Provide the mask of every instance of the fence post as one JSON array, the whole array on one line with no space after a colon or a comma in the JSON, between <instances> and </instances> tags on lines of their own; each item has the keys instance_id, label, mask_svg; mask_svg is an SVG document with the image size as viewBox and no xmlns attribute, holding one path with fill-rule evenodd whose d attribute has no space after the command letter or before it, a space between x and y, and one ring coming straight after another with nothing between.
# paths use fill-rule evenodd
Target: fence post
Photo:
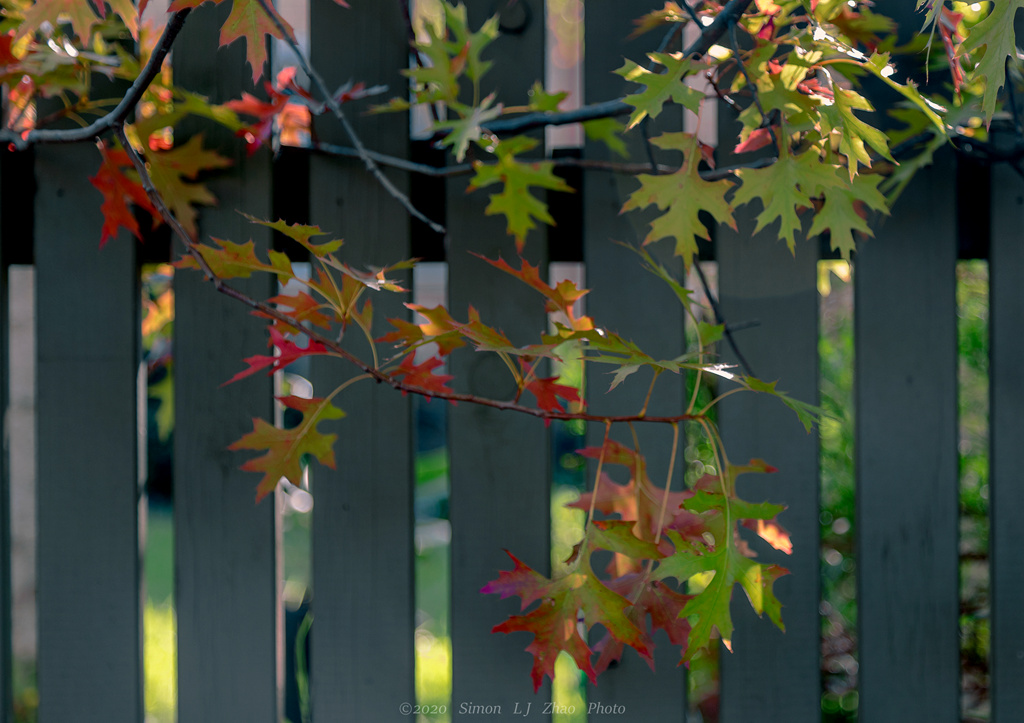
<instances>
[{"instance_id":1,"label":"fence post","mask_svg":"<svg viewBox=\"0 0 1024 723\"><path fill-rule=\"evenodd\" d=\"M992 716L997 723L1015 720L1024 708L1024 690L1019 682L1024 678L1024 621L1019 614L1024 602L1024 580L1020 573L1019 551L1021 544L1020 510L1024 509L1024 488L1021 484L1019 466L1015 459L1024 430L1024 341L1019 324L1024 317L1024 286L1020 282L1024 261L1024 249L1020 235L1024 190L1019 177L1007 162L992 165L992 223L990 261L990 433L991 437L990 482L990 570L992 609L991 642Z\"/></svg>"},{"instance_id":2,"label":"fence post","mask_svg":"<svg viewBox=\"0 0 1024 723\"><path fill-rule=\"evenodd\" d=\"M953 160L947 155L937 155L935 165L917 174L873 239L862 244L856 258L855 288L857 533L860 719L880 722L914 720L959 721L957 390L957 341L955 295L956 231Z\"/></svg>"},{"instance_id":3,"label":"fence post","mask_svg":"<svg viewBox=\"0 0 1024 723\"><path fill-rule=\"evenodd\" d=\"M219 386L243 367L242 357L266 352L265 323L250 316L246 307L216 292L198 271L180 271L175 277L176 313L174 329L175 407L174 493L176 593L178 629L178 720L191 722L236 721L278 723L281 711L281 614L279 594L277 496L253 504L258 476L237 469L246 457L225 448L252 428L251 417L273 420L271 377L260 374L225 388ZM237 209L265 219L270 215L270 155L265 149L248 158L241 142L222 130L208 128L204 146L215 148L234 162L232 169L208 184L220 202L218 208L205 210L200 219L201 239L212 236L238 242L254 239L259 254L265 254L270 242L270 230L247 222ZM253 86L242 42L218 49L218 32L229 8L225 4L194 9L176 43L174 57L175 82L220 104ZM264 300L275 292L277 282L266 274L229 282L243 292Z\"/></svg>"},{"instance_id":4,"label":"fence post","mask_svg":"<svg viewBox=\"0 0 1024 723\"><path fill-rule=\"evenodd\" d=\"M400 703L415 704L414 667L415 594L413 568L411 400L387 386L364 380L346 390L336 400L349 416L335 426L337 470L315 466L311 471L313 497L313 624L311 650L313 720L321 721L400 720ZM340 256L382 266L410 257L408 214L367 171L360 160L311 157L311 221L344 243ZM388 85L390 95L401 96L408 82L399 73L408 63L408 38L399 3L378 3L348 10L331 0L312 0L310 25L312 61L332 90L349 81ZM366 115L367 104L381 101L373 98L344 108L368 149L407 158L409 142L407 114ZM316 357L309 360L315 397L323 397L358 371L335 358ZM372 303L376 332L383 335L387 317L409 317L402 305L411 295L366 291L363 298ZM321 141L351 145L338 120L328 112L317 124L317 136ZM353 323L344 337L348 347L361 358L371 359L369 344ZM407 190L407 173L387 171L398 187ZM394 352L388 345L378 345L382 363Z\"/></svg>"},{"instance_id":5,"label":"fence post","mask_svg":"<svg viewBox=\"0 0 1024 723\"><path fill-rule=\"evenodd\" d=\"M670 359L685 353L684 310L667 285L642 268L640 258L615 242L638 245L648 233L647 217L635 212L620 216L621 205L640 184L631 176L591 170L583 179L585 285L593 290L585 297L587 313L600 325L632 341L655 358ZM628 719L685 720L687 695L685 667L678 667L680 652L660 629L654 636L656 675L634 651L627 650L618 666L601 675L599 685L587 687L587 703L624 706ZM646 55L658 42L658 33L628 40L633 21L651 9L650 2L632 1L607 4L597 17L585 18L584 102L589 103L613 100L635 90L636 86L613 73L628 59L646 66ZM587 400L590 412L601 414L636 414L642 409L651 379L649 370L638 372L609 394L611 376L600 366L590 366L587 377ZM638 424L640 444L655 485L663 485L668 468L672 430ZM687 408L682 375L662 374L659 379L647 412L654 415L680 414ZM682 115L680 106L667 106L655 122L646 122L646 128L636 128L625 136L632 158L648 158L642 135L682 130ZM586 159L617 160L602 142L589 141L584 149ZM650 248L679 277L684 265L658 247ZM601 446L604 430L600 425L590 425L587 445ZM632 446L627 428L611 432L616 440ZM659 161L669 163L680 159L653 149ZM682 464L676 466L674 485L679 488L683 476Z\"/></svg>"},{"instance_id":6,"label":"fence post","mask_svg":"<svg viewBox=\"0 0 1024 723\"><path fill-rule=\"evenodd\" d=\"M719 419L724 443L733 464L745 464L750 458L761 457L780 471L769 475L745 475L738 480L739 496L757 502L767 500L788 505L778 521L791 535L793 554L787 556L757 539L749 539L761 563L785 566L791 573L773 586L783 606L784 634L765 617L758 619L740 590L733 591L732 609L736 629L732 653L721 651L721 715L724 723L754 719L779 722L817 720L820 715L819 534L818 430L807 433L794 414L778 400L765 395L738 394L720 403ZM817 238L799 243L794 257L772 227L753 236L754 214L745 210L737 213L738 232L719 226L716 238L721 309L726 323L735 324L756 320L759 326L735 334L737 346L755 374L764 381L778 381L778 389L806 403L818 403L818 343ZM737 357L724 342L720 343L723 360L737 365Z\"/></svg>"},{"instance_id":7,"label":"fence post","mask_svg":"<svg viewBox=\"0 0 1024 723\"><path fill-rule=\"evenodd\" d=\"M449 410L451 477L451 635L453 654L453 720L483 720L460 710L461 703L500 706L505 716L514 711L514 704L551 699L547 682L535 696L529 674L528 636L517 634L491 634L491 628L519 610L518 600L480 595L480 588L512 564L502 547L513 551L518 558L542 574L549 573L550 504L547 428L540 421L463 403ZM464 319L472 302L484 323L503 330L514 343L537 339L546 326L543 300L537 293L469 254L470 250L490 258L516 259L512 239L506 233L504 217L484 217L483 210L491 190L467 195L465 179L450 179L447 183L449 290L449 307L456 318ZM504 103L526 104L528 87L543 76L544 3L539 0L520 0L508 20L516 31L503 33L484 54L495 63L484 79L484 94L498 88ZM469 385L468 392L503 399L515 397L515 383L496 354L454 354L450 372ZM541 229L531 233L524 252L531 264L546 266L546 233ZM478 28L502 3L470 3L468 10L470 28Z\"/></svg>"},{"instance_id":8,"label":"fence post","mask_svg":"<svg viewBox=\"0 0 1024 723\"><path fill-rule=\"evenodd\" d=\"M123 234L99 250L101 223L99 196L87 179L100 165L95 147L84 145L39 148L36 152L37 193L35 207L37 341L38 577L38 681L41 723L71 721L141 721L143 715L138 521L139 481L137 462L137 377L139 370L139 300L134 241Z\"/></svg>"}]
</instances>

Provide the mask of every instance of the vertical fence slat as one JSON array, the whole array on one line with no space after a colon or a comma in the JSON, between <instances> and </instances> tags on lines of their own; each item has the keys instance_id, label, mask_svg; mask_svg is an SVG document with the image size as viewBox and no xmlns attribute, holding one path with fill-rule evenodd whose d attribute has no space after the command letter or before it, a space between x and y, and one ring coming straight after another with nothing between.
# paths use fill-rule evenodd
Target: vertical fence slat
<instances>
[{"instance_id":1,"label":"vertical fence slat","mask_svg":"<svg viewBox=\"0 0 1024 723\"><path fill-rule=\"evenodd\" d=\"M243 367L242 357L266 351L265 323L251 317L246 307L216 292L196 271L180 271L176 276L174 494L176 587L178 631L178 720L199 722L231 720L276 723L280 714L280 619L276 498L270 497L254 505L257 475L237 469L247 455L226 450L227 446L252 429L251 417L273 420L271 379L263 374L220 389L220 385ZM219 207L202 212L200 223L201 238L217 237L239 242L254 239L258 254L267 253L270 231L247 222L235 209L266 219L270 213L270 155L264 150L248 158L240 141L214 129L206 131L206 147L215 147L235 163L231 170L208 184L219 200ZM218 30L229 8L224 5L193 10L174 48L175 81L220 103L251 89L251 75L242 43L218 50ZM264 274L230 281L233 286L262 300L273 294L276 282Z\"/></svg>"},{"instance_id":2,"label":"vertical fence slat","mask_svg":"<svg viewBox=\"0 0 1024 723\"><path fill-rule=\"evenodd\" d=\"M9 337L10 325L9 280L9 265L6 261L6 251L3 247L4 239L0 236L0 721L13 720L12 621L13 617L12 596L12 579L13 557L11 525L11 494L9 452L10 429L8 412L10 400L9 371ZM0 164L0 175L4 172Z\"/></svg>"},{"instance_id":3,"label":"vertical fence slat","mask_svg":"<svg viewBox=\"0 0 1024 723\"><path fill-rule=\"evenodd\" d=\"M1020 281L1024 265L1024 249L1020 234L1024 193L1020 178L1007 163L993 164L992 230L990 258L990 381L991 417L990 504L991 544L990 557L992 609L991 646L992 713L994 722L1000 723L1015 720L1024 706L1024 620L1020 613L1024 600L1024 579L1021 575L1019 555L1022 533L1019 514L1024 507L1024 486L1020 482L1019 463L1015 460L1024 431L1024 342L1020 325L1024 317L1024 286Z\"/></svg>"},{"instance_id":4,"label":"vertical fence slat","mask_svg":"<svg viewBox=\"0 0 1024 723\"><path fill-rule=\"evenodd\" d=\"M649 230L636 212L620 216L620 207L639 183L623 174L592 172L584 176L584 249L586 265L587 311L597 324L630 339L655 358L675 358L685 351L683 308L666 285L641 267L640 258L614 241L637 244ZM623 706L629 720L651 717L664 721L684 721L686 705L686 668L677 667L681 653L661 630L654 635L656 673L633 651L627 650L618 666L602 674L598 685L587 688L587 703ZM633 92L636 86L613 74L627 58L644 65L652 36L627 40L632 21L650 9L650 2L619 2L603 7L598 17L588 17L585 27L584 100L589 103L605 101ZM651 376L647 369L634 375L613 391L608 392L611 377L601 365L588 369L587 394L589 409L592 413L637 414L643 406ZM664 485L671 447L671 429L639 424L640 444L655 484ZM670 415L685 412L685 394L681 376L665 374L658 380L648 413ZM653 136L683 127L679 106L668 106L648 131ZM632 158L647 158L639 128L626 135ZM586 147L586 158L616 160L603 144L591 141ZM604 431L599 425L591 425L587 444L600 447ZM629 428L613 429L613 439L632 446ZM682 265L678 259L665 261L677 276L682 276ZM676 464L676 485L681 478L681 464ZM664 248L651 248L660 255Z\"/></svg>"},{"instance_id":5,"label":"vertical fence slat","mask_svg":"<svg viewBox=\"0 0 1024 723\"><path fill-rule=\"evenodd\" d=\"M522 634L491 634L491 628L519 610L518 599L499 600L496 595L481 596L479 589L512 564L503 547L543 575L549 571L550 501L547 452L548 429L538 420L462 403L449 411L451 475L451 633L453 652L453 711L455 720L490 720L485 715L464 715L460 704L501 706L502 716L511 715L515 704L547 700L551 690L547 683L535 697L530 679L529 636ZM504 218L482 216L490 190L466 194L466 180L448 180L448 253L451 311L456 318L465 319L470 303L477 308L483 322L502 330L515 343L533 342L546 327L543 301L537 293L467 253L471 250L490 258L516 259L511 237L506 235ZM497 88L505 104L526 103L526 91L535 79L543 79L544 2L529 0L518 4L527 8L529 19L521 33L501 35L484 55L497 62L484 79L485 93ZM515 384L499 358L495 354L455 352L450 373L472 393L502 399L515 397ZM531 264L543 263L546 256L544 228L530 233L525 252ZM500 4L476 3L469 6L470 27L478 28ZM516 9L509 20L517 22Z\"/></svg>"},{"instance_id":6,"label":"vertical fence slat","mask_svg":"<svg viewBox=\"0 0 1024 723\"><path fill-rule=\"evenodd\" d=\"M97 195L88 180L100 163L94 146L40 148L36 153L38 186L35 208L37 267L38 590L40 722L142 720L140 587L139 578L136 380L139 360L138 295L134 257L134 241L122 235L101 251L98 247L102 222Z\"/></svg>"},{"instance_id":7,"label":"vertical fence slat","mask_svg":"<svg viewBox=\"0 0 1024 723\"><path fill-rule=\"evenodd\" d=\"M918 174L872 239L863 244L856 258L855 280L856 432L857 506L860 718L875 722L914 720L959 721L957 393L957 348L955 294L956 230L953 168L951 158L943 157L931 168Z\"/></svg>"},{"instance_id":8,"label":"vertical fence slat","mask_svg":"<svg viewBox=\"0 0 1024 723\"><path fill-rule=\"evenodd\" d=\"M732 653L721 651L721 709L723 722L816 720L820 714L820 630L818 620L819 581L818 432L806 433L795 414L774 397L739 393L720 403L719 417L725 448L733 464L745 464L750 458L763 458L780 471L767 475L748 474L739 478L737 492L741 497L757 502L767 500L788 505L778 522L790 532L794 550L790 557L757 540L751 541L761 563L782 565L791 572L773 586L783 608L784 634L765 617L758 620L741 591L734 591L732 605L735 627ZM753 236L754 214L738 214L739 233L719 227L716 241L721 309L727 324L758 320L759 326L734 333L737 345L754 373L767 382L778 380L778 389L802 401L816 405L818 393L817 344L818 340L817 239L798 244L794 258L772 228ZM724 340L720 345L724 360L738 363Z\"/></svg>"},{"instance_id":9,"label":"vertical fence slat","mask_svg":"<svg viewBox=\"0 0 1024 723\"><path fill-rule=\"evenodd\" d=\"M315 466L312 471L313 511L313 565L312 694L314 719L329 721L400 720L399 704L414 703L414 619L412 478L410 400L386 385L363 381L344 391L335 401L349 417L335 425L337 471ZM334 237L345 239L341 257L382 266L409 257L409 215L356 160L311 158L311 220ZM398 73L408 60L408 41L399 3L380 3L351 10L342 9L332 0L314 0L311 7L311 59L332 89L351 79L389 86L396 95L408 82ZM349 116L367 147L403 158L408 154L408 120L405 114L364 115L365 108L354 104ZM339 383L355 375L355 369L336 359L311 359L311 379L316 397L328 395ZM409 316L401 302L410 301L409 295L367 291L364 298L372 300L377 333L382 334L388 318ZM317 126L319 139L348 145L349 141L336 120L330 116ZM353 353L370 360L369 343L353 324L345 336ZM407 175L388 172L399 187L407 187ZM381 344L382 359L394 351Z\"/></svg>"}]
</instances>

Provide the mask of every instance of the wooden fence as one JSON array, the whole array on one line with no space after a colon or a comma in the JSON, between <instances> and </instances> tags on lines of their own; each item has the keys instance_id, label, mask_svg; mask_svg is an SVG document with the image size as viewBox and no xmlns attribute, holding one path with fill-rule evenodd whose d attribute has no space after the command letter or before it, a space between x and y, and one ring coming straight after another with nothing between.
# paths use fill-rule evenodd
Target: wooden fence
<instances>
[{"instance_id":1,"label":"wooden fence","mask_svg":"<svg viewBox=\"0 0 1024 723\"><path fill-rule=\"evenodd\" d=\"M3 265L28 261L32 238L37 279L38 677L40 723L139 722L143 720L140 557L141 458L138 260L145 249L121 237L99 252L99 199L87 179L97 163L93 147L40 147L34 153L34 218L12 202L26 160L4 158ZM955 164L949 156L910 185L896 213L856 257L856 440L859 620L860 720L870 723L959 721L957 369L954 268L959 255ZM242 458L225 448L249 429L250 417L273 415L270 378L219 387L267 343L260 323L191 272L176 277L174 514L178 648L178 721L276 723L281 715L284 651L279 583L279 529L274 503L253 504L255 476L237 470ZM316 469L312 554L316 620L311 643L312 716L319 723L405 720L398 704L414 701L414 619L411 401L376 384L346 392L337 472ZM455 720L510 719L516 703L534 702L531 719L546 720L527 672L526 636L489 633L518 603L477 592L508 563L503 547L541 571L549 557L549 479L546 427L537 421L463 404L450 409L452 714ZM775 586L784 605L785 635L736 605L735 653L723 655L721 721L806 722L821 718L819 579L818 442L772 400L737 396L721 403L721 423L732 457L765 456L782 471L748 487L748 496L784 502L796 552L781 561L770 549L761 555L793 571ZM1024 580L1019 563L1024 495L1013 448L1024 433L1023 247L1020 241L1024 182L1005 168L995 168L991 196L991 655L993 720L1014 722L1024 708ZM267 219L282 209L283 187L308 188L308 219L345 239L347 254L381 264L412 255L416 233L407 217L356 162L318 156L282 171L265 152L252 156L210 131L206 139L232 154L234 169L211 183L221 205L201 215L203 235L270 245L270 234L245 222L236 209ZM802 245L794 259L769 232L751 239L749 222L717 236L721 304L726 319L761 321L742 335L742 348L758 375L812 404L818 398L817 242ZM636 241L637 221L617 214L630 179L596 172L584 176L576 207L561 211L560 226L530 238L530 261L581 260L586 264L589 314L656 354L678 355L683 348L681 312L609 239ZM501 221L481 214L484 199L456 179L415 193L444 200L426 212L444 216L451 309L461 315L469 302L512 338L529 338L546 324L542 308L517 282L485 274L470 249L492 258L512 251ZM331 0L311 0L311 58L333 88L352 77L400 88L408 51L398 2L363 3L347 12ZM616 721L684 721L687 708L685 674L668 644L657 647L657 675L634 657L603 676L587 701L619 706ZM175 81L222 102L248 86L241 46L217 50L217 22L226 5L195 11L174 50ZM630 20L651 7L651 2L587 2L585 99L599 101L621 96L626 84L609 71L648 49L643 40L625 42ZM544 73L542 2L519 0L533 9L533 21L502 39L489 83L513 100ZM0 553L0 719L11 720L9 555ZM355 119L367 146L397 156L410 152L406 118L394 115ZM450 371L480 394L503 394L482 354L455 358ZM681 381L666 380L652 411L669 414L685 405ZM589 399L599 412L637 409L639 400L629 393ZM10 545L6 471L0 496L0 551ZM239 281L242 290L264 299L273 293L269 279ZM460 715L460 702L501 707L502 716ZM479 23L498 3L469 2L471 23ZM335 123L317 127L322 141L347 143ZM314 387L338 372L315 361L310 370ZM406 313L397 300L378 304L378 318ZM658 125L677 128L682 117L665 112ZM602 158L605 150L587 145L586 157ZM6 362L0 404L7 407ZM655 431L646 447L666 443Z\"/></svg>"}]
</instances>

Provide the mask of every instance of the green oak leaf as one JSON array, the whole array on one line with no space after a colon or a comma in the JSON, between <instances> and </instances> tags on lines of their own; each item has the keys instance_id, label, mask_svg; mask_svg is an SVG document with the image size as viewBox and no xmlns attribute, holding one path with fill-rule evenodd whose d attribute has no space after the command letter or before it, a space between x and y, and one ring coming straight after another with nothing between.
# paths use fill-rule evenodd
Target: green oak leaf
<instances>
[{"instance_id":1,"label":"green oak leaf","mask_svg":"<svg viewBox=\"0 0 1024 723\"><path fill-rule=\"evenodd\" d=\"M730 181L722 180L711 182L702 180L698 171L701 156L695 135L683 133L667 133L651 140L654 144L664 149L681 151L685 157L680 171L665 175L639 175L640 188L632 193L623 206L622 211L644 208L653 204L664 213L651 221L651 229L643 241L644 245L666 238L676 238L675 254L681 257L688 270L698 251L696 236L710 241L710 233L698 216L701 211L707 211L720 223L736 228L731 206L726 200L726 194L734 187Z\"/></svg>"},{"instance_id":2,"label":"green oak leaf","mask_svg":"<svg viewBox=\"0 0 1024 723\"><path fill-rule=\"evenodd\" d=\"M440 141L440 147L452 147L457 161L461 162L464 158L470 142L481 138L483 132L482 125L500 116L503 106L499 104L492 108L495 97L493 93L485 98L479 106L468 107L453 103L449 105L461 115L458 119L440 122L435 124L434 129L451 131Z\"/></svg>"},{"instance_id":3,"label":"green oak leaf","mask_svg":"<svg viewBox=\"0 0 1024 723\"><path fill-rule=\"evenodd\" d=\"M795 234L801 227L798 209L812 207L811 197L819 195L824 191L841 185L844 181L836 172L839 166L823 163L815 150L809 150L797 155L791 154L786 143L782 143L779 159L772 165L759 169L743 169L737 173L743 178L743 184L737 191L733 199L734 208L760 199L763 209L757 220L756 233L775 221L780 220L779 237L785 239L791 252L795 252Z\"/></svg>"},{"instance_id":4,"label":"green oak leaf","mask_svg":"<svg viewBox=\"0 0 1024 723\"><path fill-rule=\"evenodd\" d=\"M861 211L873 210L889 215L889 208L886 198L878 188L884 177L877 175L857 175L849 185L826 190L824 206L817 212L809 232L810 237L829 229L832 249L840 252L843 258L849 259L852 251L856 248L852 231L856 230L868 236L874 235Z\"/></svg>"},{"instance_id":5,"label":"green oak leaf","mask_svg":"<svg viewBox=\"0 0 1024 723\"><path fill-rule=\"evenodd\" d=\"M536 227L535 219L553 226L554 220L548 211L546 203L531 193L531 188L543 188L555 191L570 192L574 190L553 172L554 164L550 161L518 161L515 154L526 152L537 146L538 141L524 136L518 136L499 142L493 151L498 160L494 163L474 162L475 174L470 183L469 190L475 190L499 183L504 184L501 192L490 196L490 202L484 212L488 215L502 214L507 218L507 232L516 238L517 248L521 249L528 232Z\"/></svg>"},{"instance_id":6,"label":"green oak leaf","mask_svg":"<svg viewBox=\"0 0 1024 723\"><path fill-rule=\"evenodd\" d=\"M698 113L705 94L685 84L684 77L705 66L685 57L680 53L650 53L647 57L666 68L666 72L660 73L650 71L632 61L627 60L623 67L614 72L628 80L646 86L644 91L624 97L624 102L635 107L626 129L632 129L647 116L654 118L659 115L665 102L672 100L684 106L693 112Z\"/></svg>"},{"instance_id":7,"label":"green oak leaf","mask_svg":"<svg viewBox=\"0 0 1024 723\"><path fill-rule=\"evenodd\" d=\"M1000 0L992 3L991 10L988 16L972 28L968 37L963 43L962 52L973 54L985 46L985 53L971 74L976 79L984 78L985 84L982 106L986 119L990 121L994 113L999 90L1005 84L1005 64L1007 57L1014 57L1016 53L1016 37L1014 27L1014 21L1018 10L1024 7L1024 0Z\"/></svg>"}]
</instances>

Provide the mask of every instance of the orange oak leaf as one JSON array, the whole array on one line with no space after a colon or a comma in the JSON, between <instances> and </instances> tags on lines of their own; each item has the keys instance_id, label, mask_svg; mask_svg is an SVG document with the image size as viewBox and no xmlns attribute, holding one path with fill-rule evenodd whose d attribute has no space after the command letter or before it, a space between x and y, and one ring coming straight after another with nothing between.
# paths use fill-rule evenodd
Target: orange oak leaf
<instances>
[{"instance_id":1,"label":"orange oak leaf","mask_svg":"<svg viewBox=\"0 0 1024 723\"><path fill-rule=\"evenodd\" d=\"M593 325L587 317L576 319L573 309L575 302L588 293L588 289L579 289L571 280L563 280L554 285L550 285L541 278L539 266L533 266L520 255L520 269L516 269L503 259L491 260L482 255L471 252L489 264L513 276L545 296L547 300L546 308L549 313L559 311L566 315L570 323L570 327L576 330L589 330Z\"/></svg>"},{"instance_id":2,"label":"orange oak leaf","mask_svg":"<svg viewBox=\"0 0 1024 723\"><path fill-rule=\"evenodd\" d=\"M265 473L257 488L256 502L274 490L281 478L286 478L294 484L301 485L303 455L310 455L329 468L335 468L333 445L338 435L321 433L318 429L320 421L342 419L346 414L327 399L314 398L306 399L294 396L277 397L286 407L302 412L302 419L296 426L288 429L280 429L259 418L253 418L254 430L228 446L229 450L245 450L266 451L263 455L245 462L240 469Z\"/></svg>"},{"instance_id":3,"label":"orange oak leaf","mask_svg":"<svg viewBox=\"0 0 1024 723\"><path fill-rule=\"evenodd\" d=\"M216 199L203 183L194 182L200 172L229 167L233 162L214 151L203 148L203 134L197 134L181 145L170 150L146 153L151 179L170 209L189 233L195 237L197 230L195 205L216 205Z\"/></svg>"},{"instance_id":4,"label":"orange oak leaf","mask_svg":"<svg viewBox=\"0 0 1024 723\"><path fill-rule=\"evenodd\" d=\"M268 299L268 303L273 303L295 321L296 325L286 325L278 319L273 319L273 325L284 333L299 333L303 331L301 324L308 323L326 329L330 328L331 318L322 311L329 306L313 298L309 293L300 290L292 294L279 294ZM254 312L264 318L273 318L260 312Z\"/></svg>"},{"instance_id":5,"label":"orange oak leaf","mask_svg":"<svg viewBox=\"0 0 1024 723\"><path fill-rule=\"evenodd\" d=\"M256 355L243 359L250 367L240 372L220 386L225 386L248 376L262 369L269 367L268 375L287 366L298 359L310 355L322 355L331 353L322 343L310 340L305 348L300 347L284 337L278 329L271 326L268 330L270 337L270 345L278 349L279 355Z\"/></svg>"}]
</instances>

